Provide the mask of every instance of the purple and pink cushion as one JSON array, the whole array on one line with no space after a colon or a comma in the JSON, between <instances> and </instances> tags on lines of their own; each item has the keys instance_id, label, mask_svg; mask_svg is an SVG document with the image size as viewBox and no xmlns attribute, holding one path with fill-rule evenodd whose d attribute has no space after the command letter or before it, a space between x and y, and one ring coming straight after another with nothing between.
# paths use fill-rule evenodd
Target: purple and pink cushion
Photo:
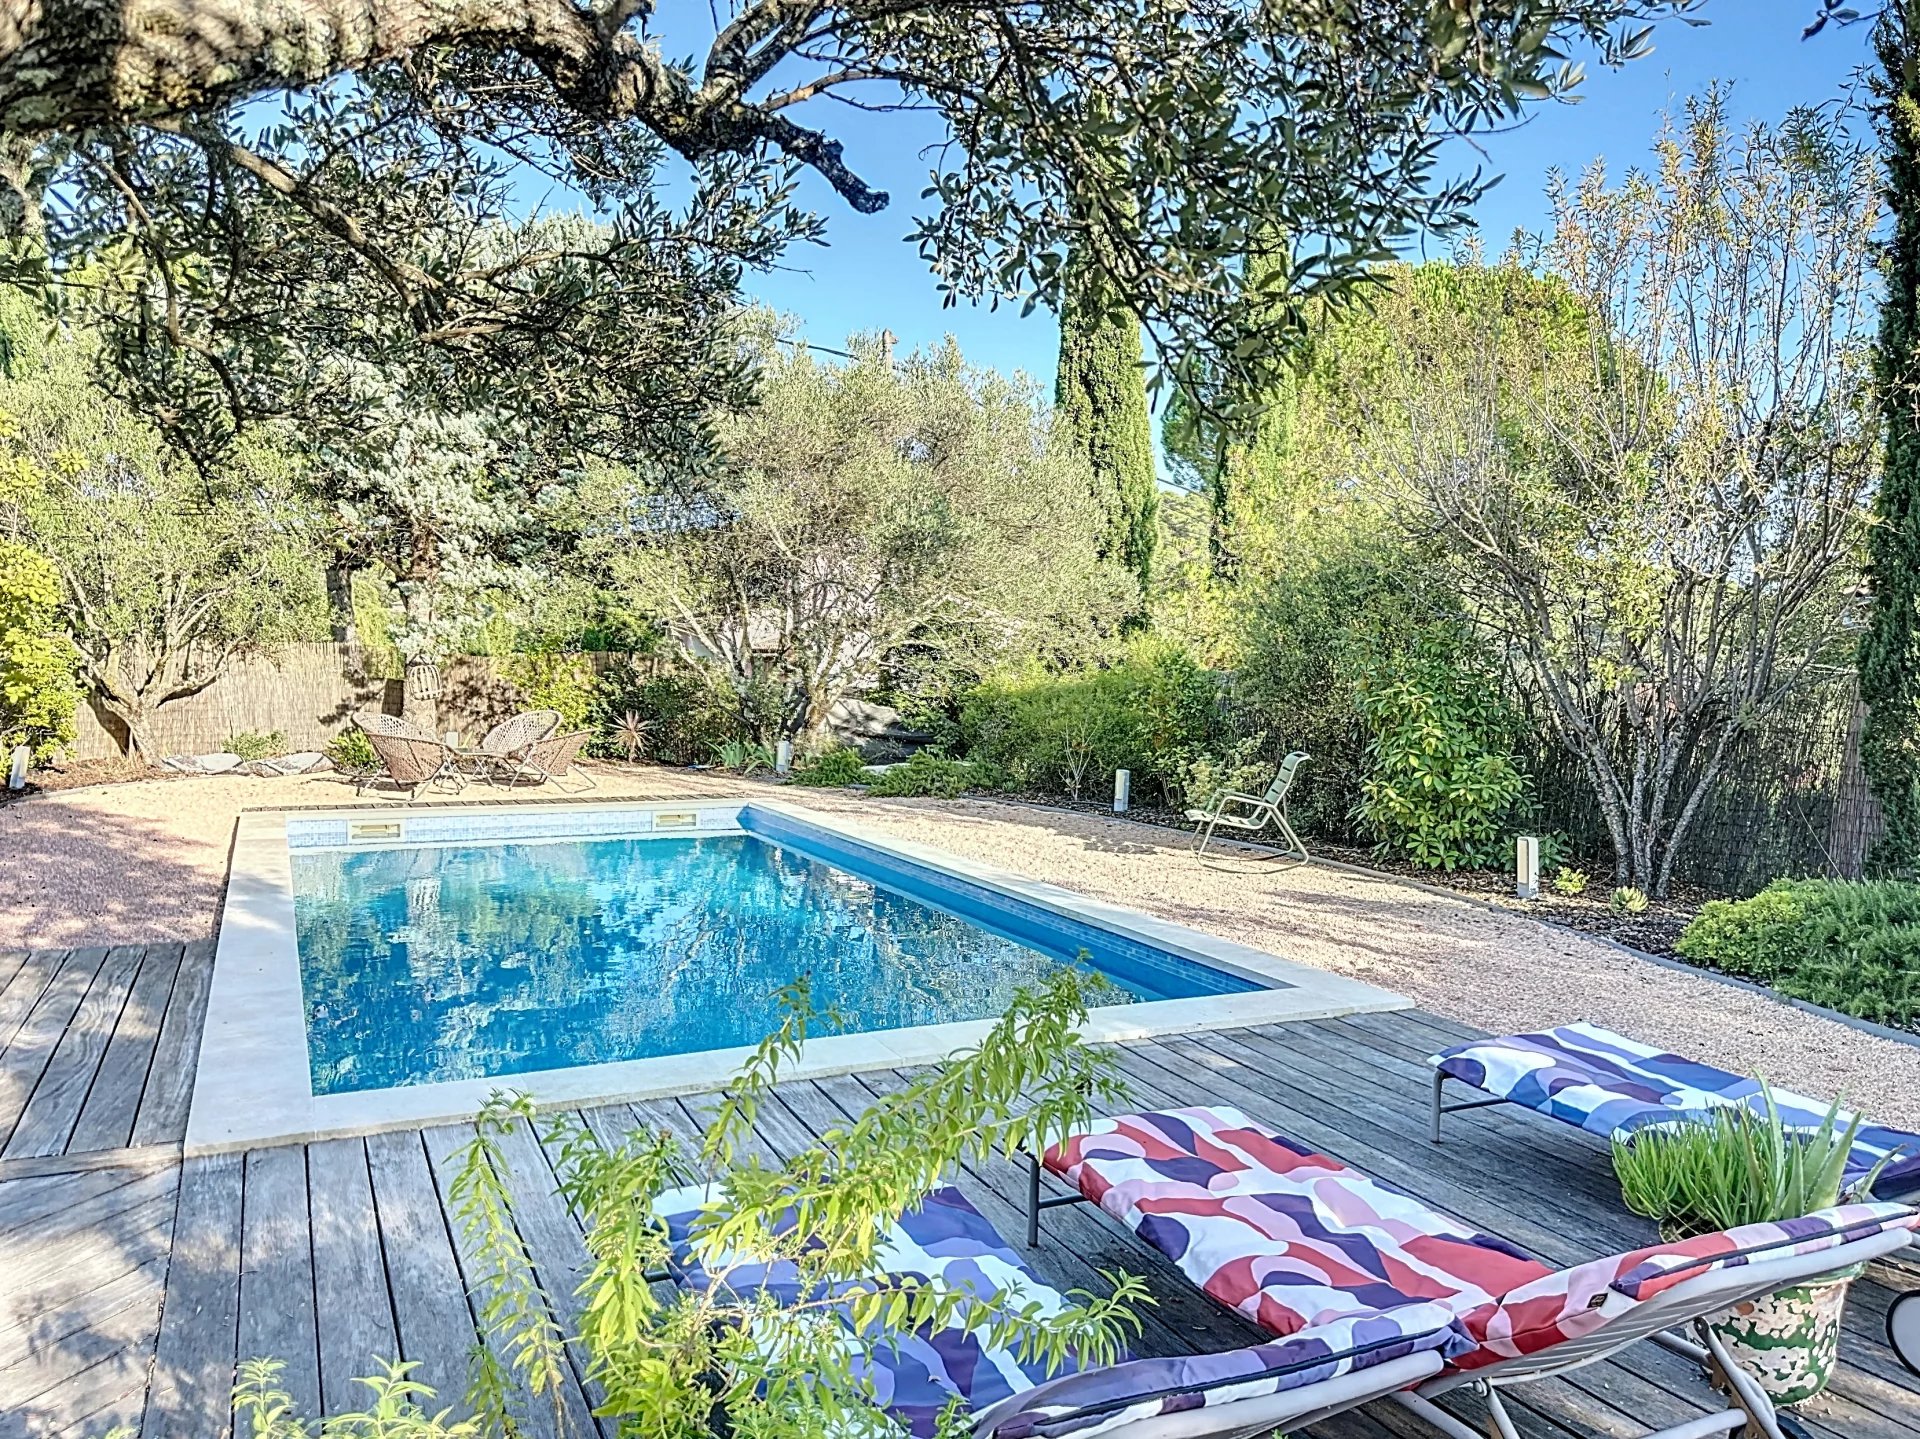
<instances>
[{"instance_id":1,"label":"purple and pink cushion","mask_svg":"<svg viewBox=\"0 0 1920 1439\"><path fill-rule=\"evenodd\" d=\"M1008 1439L1023 1435L1105 1430L1138 1418L1301 1388L1413 1354L1436 1353L1430 1372L1437 1372L1441 1359L1471 1347L1446 1310L1425 1306L1400 1316L1358 1315L1287 1342L1179 1359L1128 1360L1107 1367L1085 1367L1073 1359L1064 1374L1050 1376L1044 1364L959 1329L873 1336L857 1365L875 1403L919 1439L935 1434L941 1414L956 1402L976 1416L999 1404L1008 1414L992 1430ZM871 1283L935 1280L985 1299L1013 1292L1044 1316L1059 1312L1066 1300L1039 1278L957 1189L942 1187L895 1223L877 1250ZM673 1244L669 1270L675 1283L692 1291L719 1287L746 1300L765 1294L786 1305L817 1296L791 1260L722 1262L699 1236L708 1191L691 1188L665 1193L655 1202ZM1005 1402L1031 1393L1035 1403Z\"/></svg>"},{"instance_id":2,"label":"purple and pink cushion","mask_svg":"<svg viewBox=\"0 0 1920 1439\"><path fill-rule=\"evenodd\" d=\"M1578 1023L1538 1032L1483 1039L1444 1050L1429 1060L1440 1074L1604 1138L1677 1119L1704 1115L1716 1106L1741 1105L1764 1113L1763 1089L1757 1081L1645 1045L1592 1024ZM1863 1179L1884 1159L1889 1160L1873 1187L1877 1195L1892 1198L1920 1191L1920 1135L1864 1124L1856 1135L1845 1171L1849 1182ZM1772 1089L1773 1101L1789 1124L1808 1127L1821 1125L1829 1109L1825 1104L1785 1090ZM1844 1109L1838 1116L1843 1125L1854 1117Z\"/></svg>"},{"instance_id":3,"label":"purple and pink cushion","mask_svg":"<svg viewBox=\"0 0 1920 1439\"><path fill-rule=\"evenodd\" d=\"M1920 1226L1920 1212L1893 1204L1851 1204L1781 1223L1757 1225L1633 1251L1555 1272L1498 1238L1466 1227L1415 1198L1272 1132L1229 1108L1195 1108L1106 1119L1048 1151L1044 1163L1173 1261L1197 1287L1278 1336L1370 1311L1389 1321L1406 1306L1437 1305L1451 1315L1474 1346L1448 1359L1456 1370L1477 1368L1592 1332L1682 1279L1715 1268L1831 1248L1881 1230Z\"/></svg>"}]
</instances>

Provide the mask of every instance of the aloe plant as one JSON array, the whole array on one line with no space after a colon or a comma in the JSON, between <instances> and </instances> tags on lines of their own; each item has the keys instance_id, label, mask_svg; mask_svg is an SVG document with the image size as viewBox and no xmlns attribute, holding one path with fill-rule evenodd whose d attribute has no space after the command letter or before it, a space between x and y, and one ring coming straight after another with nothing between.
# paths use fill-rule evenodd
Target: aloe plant
<instances>
[{"instance_id":1,"label":"aloe plant","mask_svg":"<svg viewBox=\"0 0 1920 1439\"><path fill-rule=\"evenodd\" d=\"M1762 1084L1762 1110L1742 1105L1719 1106L1703 1116L1681 1118L1614 1137L1613 1162L1627 1208L1659 1223L1664 1232L1679 1237L1801 1216L1869 1192L1881 1165L1850 1186L1845 1183L1844 1169L1862 1120L1857 1115L1843 1123L1837 1101L1818 1125L1799 1127L1785 1122L1769 1087Z\"/></svg>"}]
</instances>

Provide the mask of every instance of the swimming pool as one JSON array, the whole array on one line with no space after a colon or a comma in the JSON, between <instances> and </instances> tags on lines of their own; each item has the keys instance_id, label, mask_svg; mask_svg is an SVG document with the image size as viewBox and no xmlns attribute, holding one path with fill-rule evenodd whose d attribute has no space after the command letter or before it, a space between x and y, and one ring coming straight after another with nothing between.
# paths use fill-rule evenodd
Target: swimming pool
<instances>
[{"instance_id":1,"label":"swimming pool","mask_svg":"<svg viewBox=\"0 0 1920 1439\"><path fill-rule=\"evenodd\" d=\"M862 1033L1000 1015L1020 987L1040 984L1065 965L1088 971L1096 1004L1248 992L1259 984L1058 916L995 914L959 892L787 824L777 838L757 832L411 846L296 849L292 871L310 1066L316 1095L630 1060L755 1044L781 1022L780 992L804 978L823 1029Z\"/></svg>"},{"instance_id":2,"label":"swimming pool","mask_svg":"<svg viewBox=\"0 0 1920 1439\"><path fill-rule=\"evenodd\" d=\"M663 802L389 806L243 813L237 824L185 1141L191 1155L467 1119L498 1088L521 1089L543 1106L582 1105L713 1090L726 1082L777 1018L776 989L805 975L817 1008L838 1010L839 1032L816 1033L782 1072L792 1079L930 1064L983 1037L1017 986L1076 963L1099 978L1082 1035L1093 1043L1405 1006L1398 995L1231 941L869 829L858 821L759 795Z\"/></svg>"}]
</instances>

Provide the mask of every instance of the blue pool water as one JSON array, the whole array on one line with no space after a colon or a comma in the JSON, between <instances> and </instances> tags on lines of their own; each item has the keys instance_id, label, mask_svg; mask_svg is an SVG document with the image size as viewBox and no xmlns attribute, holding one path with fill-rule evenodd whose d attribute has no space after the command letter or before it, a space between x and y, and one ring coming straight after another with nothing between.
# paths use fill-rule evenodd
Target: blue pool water
<instances>
[{"instance_id":1,"label":"blue pool water","mask_svg":"<svg viewBox=\"0 0 1920 1439\"><path fill-rule=\"evenodd\" d=\"M803 974L810 979L815 1006L836 1012L842 1030L868 1031L997 1015L1020 986L1040 981L1064 963L1088 964L1112 984L1098 1003L1236 992L1258 987L1234 976L911 864L885 862L860 846L822 836L814 854L791 825L777 843L750 833L388 849L294 849L292 854L296 923L315 1094L519 1073L757 1043L780 1019L775 992Z\"/></svg>"}]
</instances>

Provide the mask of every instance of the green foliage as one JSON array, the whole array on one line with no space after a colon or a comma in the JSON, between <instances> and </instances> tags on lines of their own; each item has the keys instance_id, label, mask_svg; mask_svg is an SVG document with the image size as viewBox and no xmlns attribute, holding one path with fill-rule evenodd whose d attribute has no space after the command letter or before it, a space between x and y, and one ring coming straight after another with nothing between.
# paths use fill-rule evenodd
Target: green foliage
<instances>
[{"instance_id":1,"label":"green foliage","mask_svg":"<svg viewBox=\"0 0 1920 1439\"><path fill-rule=\"evenodd\" d=\"M349 728L334 736L325 747L324 754L339 769L350 774L376 770L379 766L378 756L367 738L359 729Z\"/></svg>"},{"instance_id":2,"label":"green foliage","mask_svg":"<svg viewBox=\"0 0 1920 1439\"><path fill-rule=\"evenodd\" d=\"M1356 688L1356 703L1371 735L1359 813L1376 837L1381 852L1401 855L1418 865L1449 870L1498 862L1502 824L1525 793L1526 781L1509 752L1511 721L1493 677L1463 665L1456 646L1443 636L1428 640L1405 659L1378 664Z\"/></svg>"},{"instance_id":3,"label":"green foliage","mask_svg":"<svg viewBox=\"0 0 1920 1439\"><path fill-rule=\"evenodd\" d=\"M257 761L271 759L287 753L287 738L283 731L275 730L266 732L244 731L230 735L225 742L225 751L247 761Z\"/></svg>"},{"instance_id":4,"label":"green foliage","mask_svg":"<svg viewBox=\"0 0 1920 1439\"><path fill-rule=\"evenodd\" d=\"M863 784L868 780L865 763L858 749L847 746L836 746L795 765L789 776L791 783L812 787L839 787Z\"/></svg>"},{"instance_id":5,"label":"green foliage","mask_svg":"<svg viewBox=\"0 0 1920 1439\"><path fill-rule=\"evenodd\" d=\"M696 669L653 671L642 662L616 667L603 673L587 718L595 733L589 752L603 758L626 758L619 731L628 714L638 718L649 756L667 764L686 765L709 763L717 745L752 739L735 700Z\"/></svg>"},{"instance_id":6,"label":"green foliage","mask_svg":"<svg viewBox=\"0 0 1920 1439\"><path fill-rule=\"evenodd\" d=\"M1581 870L1561 865L1556 871L1551 886L1555 893L1572 898L1585 892L1589 882L1588 876Z\"/></svg>"},{"instance_id":7,"label":"green foliage","mask_svg":"<svg viewBox=\"0 0 1920 1439\"><path fill-rule=\"evenodd\" d=\"M500 660L500 673L520 690L525 708L552 709L561 714L563 731L571 732L585 726L595 709L599 685L593 662L583 654L559 652L514 653Z\"/></svg>"},{"instance_id":8,"label":"green foliage","mask_svg":"<svg viewBox=\"0 0 1920 1439\"><path fill-rule=\"evenodd\" d=\"M0 757L22 743L30 747L36 760L44 760L73 738L79 689L75 679L78 656L60 627L61 585L58 571L50 560L26 547L0 539Z\"/></svg>"},{"instance_id":9,"label":"green foliage","mask_svg":"<svg viewBox=\"0 0 1920 1439\"><path fill-rule=\"evenodd\" d=\"M951 799L971 791L983 791L1000 788L1002 777L992 765L982 761L951 758L924 748L902 763L890 766L869 786L868 795L875 797L928 797Z\"/></svg>"},{"instance_id":10,"label":"green foliage","mask_svg":"<svg viewBox=\"0 0 1920 1439\"><path fill-rule=\"evenodd\" d=\"M764 743L730 740L715 747L713 754L714 761L719 767L744 775L773 769L777 761L776 751Z\"/></svg>"},{"instance_id":11,"label":"green foliage","mask_svg":"<svg viewBox=\"0 0 1920 1439\"><path fill-rule=\"evenodd\" d=\"M544 1125L559 1192L584 1226L588 1265L577 1291L584 1305L577 1335L562 1335L517 1229L503 1141L534 1121L526 1099L496 1096L481 1114L449 1195L481 1295L475 1420L426 1413L430 1398L397 1364L367 1383L376 1401L365 1414L327 1420L325 1439L444 1439L525 1431L503 1397L517 1387L539 1398L573 1362L605 1395L600 1411L635 1439L702 1439L718 1432L773 1439L886 1433L859 1372L888 1333L958 1328L1051 1370L1075 1355L1088 1364L1112 1363L1138 1326L1133 1307L1147 1301L1142 1280L1114 1274L1107 1297L1076 1291L1063 1311L1048 1315L1015 1288L988 1302L939 1278L891 1280L880 1275L878 1246L887 1226L963 1165L1037 1151L1123 1099L1114 1053L1078 1042L1092 988L1078 971L1065 968L1042 990L1023 992L980 1044L871 1105L784 1161L767 1161L746 1141L787 1066L816 1027L803 982L787 994L788 1014L733 1080L694 1153L666 1132L634 1131L613 1142L568 1113ZM671 1249L654 1200L704 1173L690 1245L713 1284L658 1293L645 1276L665 1266ZM277 1362L243 1364L235 1409L256 1439L308 1439L279 1382ZM726 1279L738 1269L759 1264L791 1266L801 1300L783 1308Z\"/></svg>"},{"instance_id":12,"label":"green foliage","mask_svg":"<svg viewBox=\"0 0 1920 1439\"><path fill-rule=\"evenodd\" d=\"M1875 359L1876 392L1884 428L1884 450L1867 542L1869 610L1858 653L1860 695L1868 708L1860 739L1861 762L1886 818L1886 827L1871 859L1884 872L1910 875L1920 869L1920 32L1907 4L1885 6L1873 36L1880 69L1871 78L1885 173L1885 199L1894 224L1882 251L1886 280Z\"/></svg>"},{"instance_id":13,"label":"green foliage","mask_svg":"<svg viewBox=\"0 0 1920 1439\"><path fill-rule=\"evenodd\" d=\"M1076 797L1105 786L1116 768L1130 769L1138 794L1157 783L1168 800L1177 799L1192 764L1227 744L1218 680L1181 647L1145 637L1131 643L1122 661L1105 669L1053 674L1034 667L986 679L962 697L960 725L969 756L1002 770L1015 789Z\"/></svg>"},{"instance_id":14,"label":"green foliage","mask_svg":"<svg viewBox=\"0 0 1920 1439\"><path fill-rule=\"evenodd\" d=\"M643 498L615 486L589 544L631 602L695 641L745 709L767 712L782 735L818 733L838 700L905 657L927 683L1036 653L1086 655L1135 602L1130 581L1095 552L1099 520L1084 464L1051 430L1045 406L1028 382L969 367L951 344L894 362L869 339L852 340L854 360L836 365L762 335L763 399L719 425L729 469L697 499Z\"/></svg>"},{"instance_id":15,"label":"green foliage","mask_svg":"<svg viewBox=\"0 0 1920 1439\"><path fill-rule=\"evenodd\" d=\"M1643 890L1633 886L1621 886L1613 890L1609 898L1609 909L1617 915L1636 916L1644 913L1649 907L1649 898Z\"/></svg>"},{"instance_id":16,"label":"green foliage","mask_svg":"<svg viewBox=\"0 0 1920 1439\"><path fill-rule=\"evenodd\" d=\"M1055 397L1056 417L1070 444L1086 456L1097 503L1105 517L1097 552L1133 573L1143 590L1150 584L1157 533L1156 470L1140 326L1101 267L1076 250L1069 253L1060 319L1060 338Z\"/></svg>"},{"instance_id":17,"label":"green foliage","mask_svg":"<svg viewBox=\"0 0 1920 1439\"><path fill-rule=\"evenodd\" d=\"M1908 1028L1920 1027L1920 883L1902 880L1848 881L1778 880L1750 899L1710 901L1688 926L1675 947L1686 958L1774 988L1782 993L1879 1023Z\"/></svg>"},{"instance_id":18,"label":"green foliage","mask_svg":"<svg viewBox=\"0 0 1920 1439\"><path fill-rule=\"evenodd\" d=\"M1784 1122L1770 1089L1762 1085L1763 1111L1741 1106L1716 1106L1709 1117L1683 1119L1642 1128L1612 1140L1613 1163L1627 1208L1659 1223L1665 1235L1684 1238L1750 1224L1797 1218L1839 1203L1845 1166L1861 1119L1840 1123L1837 1101L1820 1124L1803 1130ZM1884 1161L1851 1189L1867 1194Z\"/></svg>"}]
</instances>

